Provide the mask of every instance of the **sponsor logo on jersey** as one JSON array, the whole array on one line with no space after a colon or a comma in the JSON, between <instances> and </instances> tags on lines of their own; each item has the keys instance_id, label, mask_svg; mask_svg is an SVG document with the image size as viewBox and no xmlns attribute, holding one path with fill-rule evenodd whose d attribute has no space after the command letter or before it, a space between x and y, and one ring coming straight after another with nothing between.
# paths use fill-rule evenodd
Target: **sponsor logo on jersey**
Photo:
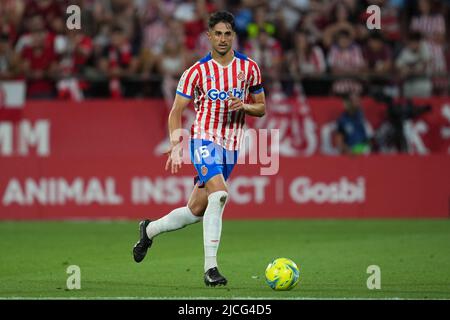
<instances>
[{"instance_id":1,"label":"sponsor logo on jersey","mask_svg":"<svg viewBox=\"0 0 450 320\"><path fill-rule=\"evenodd\" d=\"M208 168L207 167L203 165L201 168L201 174L204 176L206 176L208 172Z\"/></svg>"},{"instance_id":2,"label":"sponsor logo on jersey","mask_svg":"<svg viewBox=\"0 0 450 320\"><path fill-rule=\"evenodd\" d=\"M218 91L220 90L213 88L215 89L210 89L207 93L208 98L212 100L216 100L218 99L223 101L226 100L232 96L242 99L244 94L244 89L238 90L237 88L233 88L233 89L227 92L225 91Z\"/></svg>"}]
</instances>

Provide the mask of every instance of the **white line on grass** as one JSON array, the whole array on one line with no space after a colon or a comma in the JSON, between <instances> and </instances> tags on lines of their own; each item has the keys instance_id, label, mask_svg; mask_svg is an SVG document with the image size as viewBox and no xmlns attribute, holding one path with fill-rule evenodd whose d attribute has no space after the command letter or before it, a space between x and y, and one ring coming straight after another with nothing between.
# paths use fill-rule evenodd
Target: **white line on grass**
<instances>
[{"instance_id":1,"label":"white line on grass","mask_svg":"<svg viewBox=\"0 0 450 320\"><path fill-rule=\"evenodd\" d=\"M243 297L184 297L179 297L0 297L0 300L427 300L425 299L404 298L396 297L381 298L365 297L347 297L343 298L329 297L297 297L293 298L277 297L251 297L249 296ZM435 300L449 300L443 298L439 299L432 298Z\"/></svg>"}]
</instances>

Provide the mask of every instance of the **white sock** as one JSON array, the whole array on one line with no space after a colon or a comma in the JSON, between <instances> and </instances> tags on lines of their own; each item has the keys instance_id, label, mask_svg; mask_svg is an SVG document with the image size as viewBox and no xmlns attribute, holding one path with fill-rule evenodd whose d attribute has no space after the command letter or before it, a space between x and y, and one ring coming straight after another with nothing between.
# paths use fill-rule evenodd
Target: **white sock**
<instances>
[{"instance_id":1,"label":"white sock","mask_svg":"<svg viewBox=\"0 0 450 320\"><path fill-rule=\"evenodd\" d=\"M205 272L209 269L217 266L217 253L220 242L222 223L222 214L228 197L228 193L224 191L218 191L210 194L208 197L208 204L203 219L204 246L205 262L204 266Z\"/></svg>"},{"instance_id":2,"label":"white sock","mask_svg":"<svg viewBox=\"0 0 450 320\"><path fill-rule=\"evenodd\" d=\"M195 223L201 220L203 218L193 215L190 209L186 206L175 209L168 214L157 220L153 221L147 226L146 230L147 234L150 239L162 233L179 229L183 228L187 225Z\"/></svg>"}]
</instances>

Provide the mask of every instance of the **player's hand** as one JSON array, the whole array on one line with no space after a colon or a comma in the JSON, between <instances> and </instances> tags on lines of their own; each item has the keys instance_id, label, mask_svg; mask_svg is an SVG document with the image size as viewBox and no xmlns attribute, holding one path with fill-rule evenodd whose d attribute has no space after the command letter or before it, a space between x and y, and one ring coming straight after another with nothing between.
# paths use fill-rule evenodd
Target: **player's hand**
<instances>
[{"instance_id":1,"label":"player's hand","mask_svg":"<svg viewBox=\"0 0 450 320\"><path fill-rule=\"evenodd\" d=\"M244 109L244 104L242 100L241 99L231 95L229 99L228 100L228 110L231 111L236 111L242 109Z\"/></svg>"},{"instance_id":2,"label":"player's hand","mask_svg":"<svg viewBox=\"0 0 450 320\"><path fill-rule=\"evenodd\" d=\"M168 158L166 162L165 168L166 172L170 166L171 172L172 174L177 173L180 168L181 168L182 162L182 151L181 144L177 144L172 146L166 154L168 155Z\"/></svg>"}]
</instances>

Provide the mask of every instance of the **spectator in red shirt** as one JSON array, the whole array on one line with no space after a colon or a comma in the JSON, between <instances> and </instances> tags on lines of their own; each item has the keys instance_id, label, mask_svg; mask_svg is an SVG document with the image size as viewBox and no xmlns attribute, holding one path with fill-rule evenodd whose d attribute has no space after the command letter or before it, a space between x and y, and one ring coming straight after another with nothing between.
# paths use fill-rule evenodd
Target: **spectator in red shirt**
<instances>
[{"instance_id":1,"label":"spectator in red shirt","mask_svg":"<svg viewBox=\"0 0 450 320\"><path fill-rule=\"evenodd\" d=\"M63 17L65 15L65 11L63 10L61 5L59 1L53 0L29 0L26 6L24 14L24 19L25 21L31 17L38 15L42 17L44 21L46 29L50 31L57 31L53 29L53 21L57 18Z\"/></svg>"},{"instance_id":2,"label":"spectator in red shirt","mask_svg":"<svg viewBox=\"0 0 450 320\"><path fill-rule=\"evenodd\" d=\"M73 29L75 30L68 30L64 36L60 36L59 40L60 44L59 52L60 54L59 73L60 79L57 84L58 93L58 97L65 99L67 98L78 101L83 99L83 90L87 85L83 79L81 79L84 67L93 53L93 43L91 38L83 33L82 30Z\"/></svg>"},{"instance_id":3,"label":"spectator in red shirt","mask_svg":"<svg viewBox=\"0 0 450 320\"><path fill-rule=\"evenodd\" d=\"M45 23L42 17L37 15L26 20L25 23L26 32L19 37L15 45L15 51L20 55L26 47L31 45L33 37L33 32L40 29L45 40L45 46L54 47L55 35L53 32L49 31L45 28Z\"/></svg>"},{"instance_id":4,"label":"spectator in red shirt","mask_svg":"<svg viewBox=\"0 0 450 320\"><path fill-rule=\"evenodd\" d=\"M55 95L54 81L58 64L57 63L57 57L53 46L53 42L48 43L46 30L43 28L34 29L31 34L30 43L22 50L21 55L23 62L24 72L27 79L27 96L30 98L53 98Z\"/></svg>"},{"instance_id":5,"label":"spectator in red shirt","mask_svg":"<svg viewBox=\"0 0 450 320\"><path fill-rule=\"evenodd\" d=\"M363 49L363 54L364 58L367 62L368 70L372 75L377 76L383 76L389 75L392 70L393 62L393 56L391 48L386 44L382 35L380 32L375 31L375 32L369 34L366 44Z\"/></svg>"},{"instance_id":6,"label":"spectator in red shirt","mask_svg":"<svg viewBox=\"0 0 450 320\"><path fill-rule=\"evenodd\" d=\"M336 40L329 52L328 57L328 61L332 74L339 78L333 82L333 92L339 95L353 93L361 93L362 89L362 84L358 78L362 72L366 70L366 64L362 54L361 48L358 44L354 43L351 36L347 31L343 30L337 35Z\"/></svg>"},{"instance_id":7,"label":"spectator in red shirt","mask_svg":"<svg viewBox=\"0 0 450 320\"><path fill-rule=\"evenodd\" d=\"M417 3L417 7L419 14L413 16L411 20L410 31L416 31L421 33L425 40L433 38L439 38L441 43L445 41L446 28L444 16L437 10L436 11L437 5L436 1L424 0L419 0Z\"/></svg>"},{"instance_id":8,"label":"spectator in red shirt","mask_svg":"<svg viewBox=\"0 0 450 320\"><path fill-rule=\"evenodd\" d=\"M190 56L188 64L192 64L200 58L196 51L196 47L202 34L206 33L208 17L208 12L214 9L214 4L210 4L205 0L196 0L194 1L183 1L177 4L173 17L182 23L184 32L184 46L187 50L187 54Z\"/></svg>"},{"instance_id":9,"label":"spectator in red shirt","mask_svg":"<svg viewBox=\"0 0 450 320\"><path fill-rule=\"evenodd\" d=\"M326 63L323 51L319 46L315 45L309 32L305 30L300 30L295 33L295 38L294 49L287 54L287 58L289 70L292 77L297 80L305 76L315 76L323 74L326 70Z\"/></svg>"},{"instance_id":10,"label":"spectator in red shirt","mask_svg":"<svg viewBox=\"0 0 450 320\"><path fill-rule=\"evenodd\" d=\"M109 45L105 47L101 58L99 62L99 68L109 79L109 85L110 93L113 98L119 98L123 96L124 87L120 80L126 80L126 78L132 76L136 72L138 65L138 60L132 50L132 46L123 29L118 26L113 26L111 34L111 41Z\"/></svg>"}]
</instances>

